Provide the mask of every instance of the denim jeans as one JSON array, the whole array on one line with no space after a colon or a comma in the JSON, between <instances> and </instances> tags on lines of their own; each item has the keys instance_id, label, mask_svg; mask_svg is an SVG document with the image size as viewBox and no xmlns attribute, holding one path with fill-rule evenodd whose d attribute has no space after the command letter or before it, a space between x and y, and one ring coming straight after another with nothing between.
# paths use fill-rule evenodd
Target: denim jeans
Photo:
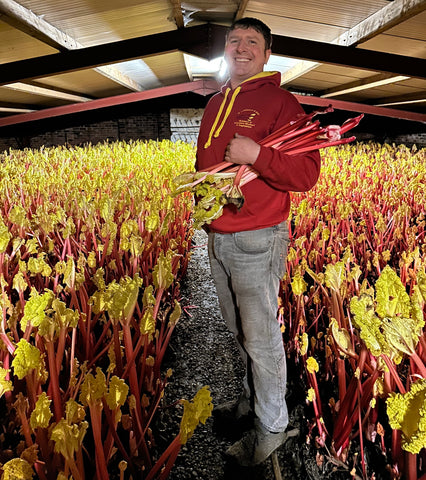
<instances>
[{"instance_id":1,"label":"denim jeans","mask_svg":"<svg viewBox=\"0 0 426 480\"><path fill-rule=\"evenodd\" d=\"M215 283L222 314L230 331L234 334L241 356L246 367L246 375L244 381L244 393L252 400L255 414L267 429L275 432L284 431L288 423L288 413L285 399L286 387L286 360L281 330L277 318L279 282L285 272L285 263L289 238L287 221L279 225L259 230L245 231L228 234L209 233L208 246L211 271Z\"/></svg>"}]
</instances>

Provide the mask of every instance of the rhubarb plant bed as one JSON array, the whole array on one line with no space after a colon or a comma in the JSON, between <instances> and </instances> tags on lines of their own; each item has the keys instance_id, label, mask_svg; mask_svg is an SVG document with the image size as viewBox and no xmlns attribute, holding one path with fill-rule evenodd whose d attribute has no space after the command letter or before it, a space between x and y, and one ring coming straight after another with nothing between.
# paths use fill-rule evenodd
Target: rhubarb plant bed
<instances>
[{"instance_id":1,"label":"rhubarb plant bed","mask_svg":"<svg viewBox=\"0 0 426 480\"><path fill-rule=\"evenodd\" d=\"M0 191L0 302L2 313L0 328L0 471L3 479L68 479L153 478L166 478L179 451L198 423L211 414L210 393L204 389L186 402L180 430L162 452L153 451L156 435L152 428L171 371L162 372L161 366L174 327L181 314L179 282L186 270L190 252L192 199L187 196L170 197L170 180L194 164L194 148L190 145L165 141L104 144L93 146L3 152L1 156Z\"/></svg>"},{"instance_id":2,"label":"rhubarb plant bed","mask_svg":"<svg viewBox=\"0 0 426 480\"><path fill-rule=\"evenodd\" d=\"M324 150L322 172L318 185L307 194L293 194L293 208L290 220L291 238L286 275L282 283L279 315L290 366L289 392L295 400L294 405L302 405L303 435L298 448L291 447L289 451L304 467L304 475L332 477L329 468L346 478L422 478L425 473L424 457L426 444L425 413L426 356L424 330L426 289L425 198L426 170L425 150L372 143L348 145ZM220 179L200 174L191 188L202 182ZM232 184L238 168L230 178Z\"/></svg>"},{"instance_id":3,"label":"rhubarb plant bed","mask_svg":"<svg viewBox=\"0 0 426 480\"><path fill-rule=\"evenodd\" d=\"M71 149L64 148L6 152L2 155L0 244L2 320L0 334L0 457L4 478L77 479L92 478L195 479L274 478L270 460L250 471L234 471L224 462L223 453L232 440L217 435L210 416L212 405L238 397L242 372L233 343L220 318L208 268L202 231L195 235L196 248L191 248L193 203L191 193L172 194L171 179L194 168L194 147L166 142L136 142ZM424 474L426 357L424 331L426 284L425 209L426 151L379 144L348 144L323 150L322 174L316 188L305 194L294 194L290 221L291 241L280 297L279 318L288 355L288 397L292 425L300 427L300 435L290 440L278 452L284 478L337 479L420 479Z\"/></svg>"}]
</instances>

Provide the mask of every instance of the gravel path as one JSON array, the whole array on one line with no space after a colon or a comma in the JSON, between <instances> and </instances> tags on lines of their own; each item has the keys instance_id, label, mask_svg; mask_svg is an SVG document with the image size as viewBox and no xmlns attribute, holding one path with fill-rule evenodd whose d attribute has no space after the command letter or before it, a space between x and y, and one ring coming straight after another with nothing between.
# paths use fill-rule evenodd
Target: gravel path
<instances>
[{"instance_id":1,"label":"gravel path","mask_svg":"<svg viewBox=\"0 0 426 480\"><path fill-rule=\"evenodd\" d=\"M194 246L186 277L181 286L181 304L187 313L182 315L174 331L163 367L172 369L173 373L165 393L165 405L172 404L182 398L191 400L202 386L209 385L214 406L238 398L241 390L242 366L233 337L226 328L219 309L215 288L211 277L206 245L207 237L203 231L197 231L194 237ZM293 359L288 359L287 366L288 373L287 400L289 411L289 429L299 428L300 435L290 439L277 450L281 480L349 480L360 479L358 461L358 475L352 476L350 470L359 456L358 442L353 441L348 465L340 464L333 459L327 449L316 447L311 428L314 415L305 402L307 386ZM253 468L238 468L227 463L224 452L236 439L222 437L216 430L211 416L204 425L199 425L186 445L182 447L168 480L280 480L279 476L275 476L271 458ZM155 428L161 432L164 443L160 448L161 453L178 432L182 410L178 407L164 409ZM366 443L364 447L367 462L373 469L367 477L379 480L391 480L385 460L377 444Z\"/></svg>"},{"instance_id":2,"label":"gravel path","mask_svg":"<svg viewBox=\"0 0 426 480\"><path fill-rule=\"evenodd\" d=\"M169 348L169 353L165 361L165 367L173 368L173 373L166 391L166 404L181 398L191 400L199 389L205 385L210 387L214 405L238 398L241 389L242 367L233 337L228 331L221 316L214 286L210 273L206 243L208 238L204 232L196 232L194 239L195 244L189 265L187 275L181 287L182 296L181 303L188 313L182 316L175 328ZM250 469L236 469L228 465L223 453L235 440L223 438L216 434L213 425L213 419L209 418L205 425L199 425L191 439L182 448L169 477L170 480L204 480L275 479L271 459L266 460L261 466ZM279 450L279 457L283 478L295 480L299 477L301 451L290 440ZM170 420L165 413L163 420L170 427ZM180 428L175 424L175 432ZM306 474L299 478L306 479ZM176 416L175 409L172 414Z\"/></svg>"}]
</instances>

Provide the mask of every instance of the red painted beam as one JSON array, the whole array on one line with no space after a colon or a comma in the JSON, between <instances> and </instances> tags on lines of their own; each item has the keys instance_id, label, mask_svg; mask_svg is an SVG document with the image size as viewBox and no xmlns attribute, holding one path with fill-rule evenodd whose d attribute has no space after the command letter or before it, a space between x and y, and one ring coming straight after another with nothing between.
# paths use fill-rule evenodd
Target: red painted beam
<instances>
[{"instance_id":1,"label":"red painted beam","mask_svg":"<svg viewBox=\"0 0 426 480\"><path fill-rule=\"evenodd\" d=\"M130 103L183 93L192 91L197 93L208 94L212 92L211 88L211 84L199 79L198 81L189 82L147 90L142 92L137 92L88 101L83 103L76 103L63 106L49 108L34 112L8 116L0 119L0 127L13 125L66 115Z\"/></svg>"},{"instance_id":2,"label":"red painted beam","mask_svg":"<svg viewBox=\"0 0 426 480\"><path fill-rule=\"evenodd\" d=\"M8 126L71 114L130 103L173 95L186 92L192 92L204 95L208 95L217 92L221 86L213 80L198 80L196 81L183 83L175 85L157 88L141 92L137 92L100 99L93 100L83 103L79 103L45 109L34 112L8 116L0 119L0 127ZM353 102L348 102L339 100L327 99L311 96L295 95L301 104L320 106L325 106L332 105L335 109L395 118L400 119L426 123L426 114L412 112L389 108L372 106Z\"/></svg>"},{"instance_id":3,"label":"red painted beam","mask_svg":"<svg viewBox=\"0 0 426 480\"><path fill-rule=\"evenodd\" d=\"M375 106L358 103L339 100L335 100L328 98L322 98L313 96L295 95L295 96L301 104L320 106L325 106L332 105L334 109L364 113L374 115L414 121L426 123L426 114L419 113L401 110L392 108Z\"/></svg>"}]
</instances>

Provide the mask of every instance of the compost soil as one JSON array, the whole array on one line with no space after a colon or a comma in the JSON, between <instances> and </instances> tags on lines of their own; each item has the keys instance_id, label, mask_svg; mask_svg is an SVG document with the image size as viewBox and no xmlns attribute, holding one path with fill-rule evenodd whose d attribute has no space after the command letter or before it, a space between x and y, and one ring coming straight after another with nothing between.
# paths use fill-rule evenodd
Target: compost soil
<instances>
[{"instance_id":1,"label":"compost soil","mask_svg":"<svg viewBox=\"0 0 426 480\"><path fill-rule=\"evenodd\" d=\"M181 414L176 406L167 408L181 398L191 400L200 388L207 385L210 389L214 406L237 399L241 393L243 370L233 337L227 329L221 316L215 289L210 273L207 251L207 235L198 230L193 237L193 247L187 273L181 285L181 303L185 313L176 325L164 363L164 368L171 368L173 372L166 390L163 406L156 427L161 438L168 442L178 432ZM299 435L288 439L277 451L281 479L302 480L340 480L361 478L360 464L357 445L353 442L347 463L338 463L326 448L319 446L315 441L313 413L305 402L307 389L302 375L298 374L299 369L288 359L288 373L287 400L290 417L289 429L299 428ZM190 439L181 449L168 480L275 480L280 478L274 469L271 457L257 467L243 468L229 462L223 452L239 437L231 425L226 433L215 424L214 418L210 417L204 425L199 425ZM366 444L364 448L368 471L367 478L376 480L389 478L385 459L375 444Z\"/></svg>"}]
</instances>

